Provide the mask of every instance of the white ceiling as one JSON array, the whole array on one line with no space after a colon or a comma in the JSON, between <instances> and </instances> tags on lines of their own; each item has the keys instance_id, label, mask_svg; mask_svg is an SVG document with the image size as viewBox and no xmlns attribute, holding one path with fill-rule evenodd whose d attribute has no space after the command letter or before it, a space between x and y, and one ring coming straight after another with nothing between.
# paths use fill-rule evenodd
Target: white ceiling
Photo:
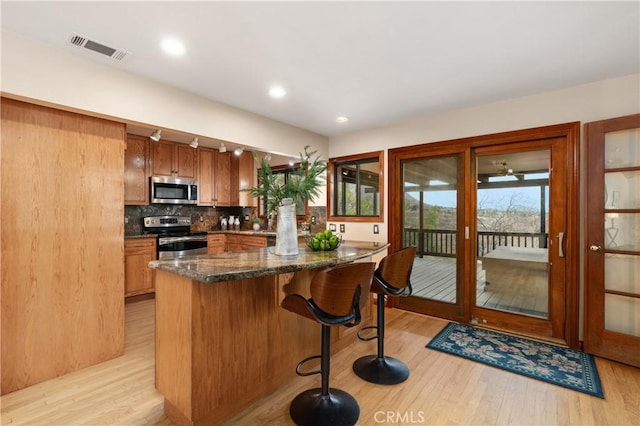
<instances>
[{"instance_id":1,"label":"white ceiling","mask_svg":"<svg viewBox=\"0 0 640 426\"><path fill-rule=\"evenodd\" d=\"M1 1L2 29L12 31L118 68L175 86L211 99L328 136L401 122L432 114L640 72L640 2L312 2L117 2L15 2ZM68 43L68 38L74 32L132 54L121 63ZM162 36L176 36L186 44L187 54L180 59L166 56L159 47ZM268 98L268 87L277 82L289 92L282 100ZM338 115L347 115L351 121L341 124L334 122Z\"/></svg>"}]
</instances>

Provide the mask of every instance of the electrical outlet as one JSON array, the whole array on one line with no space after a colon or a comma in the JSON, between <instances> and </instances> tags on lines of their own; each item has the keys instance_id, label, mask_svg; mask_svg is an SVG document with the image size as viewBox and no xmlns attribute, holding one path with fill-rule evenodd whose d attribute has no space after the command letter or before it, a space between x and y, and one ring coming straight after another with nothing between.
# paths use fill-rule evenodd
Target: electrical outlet
<instances>
[{"instance_id":1,"label":"electrical outlet","mask_svg":"<svg viewBox=\"0 0 640 426\"><path fill-rule=\"evenodd\" d=\"M311 216L311 224L314 225L316 224L316 216Z\"/></svg>"},{"instance_id":2,"label":"electrical outlet","mask_svg":"<svg viewBox=\"0 0 640 426\"><path fill-rule=\"evenodd\" d=\"M247 213L244 217L245 222L246 221L249 221L250 219L250 217Z\"/></svg>"},{"instance_id":3,"label":"electrical outlet","mask_svg":"<svg viewBox=\"0 0 640 426\"><path fill-rule=\"evenodd\" d=\"M340 232L345 232L345 226L344 224L340 224Z\"/></svg>"},{"instance_id":4,"label":"electrical outlet","mask_svg":"<svg viewBox=\"0 0 640 426\"><path fill-rule=\"evenodd\" d=\"M329 224L329 229L333 232L335 232L336 228L335 224Z\"/></svg>"},{"instance_id":5,"label":"electrical outlet","mask_svg":"<svg viewBox=\"0 0 640 426\"><path fill-rule=\"evenodd\" d=\"M379 234L379 225L375 224L373 226L373 233L375 234Z\"/></svg>"}]
</instances>

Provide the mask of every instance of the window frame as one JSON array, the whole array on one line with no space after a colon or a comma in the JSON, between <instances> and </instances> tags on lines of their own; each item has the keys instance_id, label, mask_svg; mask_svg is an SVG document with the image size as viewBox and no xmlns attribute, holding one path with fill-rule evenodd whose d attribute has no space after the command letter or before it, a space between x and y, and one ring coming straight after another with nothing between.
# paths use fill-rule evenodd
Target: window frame
<instances>
[{"instance_id":1,"label":"window frame","mask_svg":"<svg viewBox=\"0 0 640 426\"><path fill-rule=\"evenodd\" d=\"M295 171L300 168L300 161L292 165L287 164L274 166L271 166L272 174L283 174L285 177L285 181L289 178L289 174ZM266 218L266 200L260 196L258 204L258 216ZM304 199L304 214L302 215L297 214L296 217L297 222L305 222L307 217L309 213L308 200Z\"/></svg>"},{"instance_id":2,"label":"window frame","mask_svg":"<svg viewBox=\"0 0 640 426\"><path fill-rule=\"evenodd\" d=\"M330 158L327 164L327 221L342 222L383 222L384 212L384 150L351 155L347 156ZM352 163L356 164L368 162L368 161L375 162L376 158L378 162L378 170L379 208L378 215L374 216L347 216L334 214L334 198L337 193L336 185L337 181L335 174L338 166L348 163Z\"/></svg>"}]
</instances>

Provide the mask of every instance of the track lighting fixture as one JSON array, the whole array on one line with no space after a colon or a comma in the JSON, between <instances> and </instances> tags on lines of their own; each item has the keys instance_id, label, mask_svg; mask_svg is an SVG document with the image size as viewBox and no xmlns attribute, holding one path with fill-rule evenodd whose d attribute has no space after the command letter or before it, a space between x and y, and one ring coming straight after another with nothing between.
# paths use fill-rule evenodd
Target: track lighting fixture
<instances>
[{"instance_id":1,"label":"track lighting fixture","mask_svg":"<svg viewBox=\"0 0 640 426\"><path fill-rule=\"evenodd\" d=\"M234 152L235 155L238 156L242 155L244 150L243 149L242 147L239 147L235 149Z\"/></svg>"},{"instance_id":2,"label":"track lighting fixture","mask_svg":"<svg viewBox=\"0 0 640 426\"><path fill-rule=\"evenodd\" d=\"M219 148L219 152L223 153L226 152L226 145L225 147L224 143L221 143Z\"/></svg>"},{"instance_id":3,"label":"track lighting fixture","mask_svg":"<svg viewBox=\"0 0 640 426\"><path fill-rule=\"evenodd\" d=\"M198 137L194 137L194 139L190 142L190 146L195 149L196 148L197 148L199 143L198 141Z\"/></svg>"},{"instance_id":4,"label":"track lighting fixture","mask_svg":"<svg viewBox=\"0 0 640 426\"><path fill-rule=\"evenodd\" d=\"M161 138L161 131L160 129L156 129L150 136L150 139L156 142L158 142Z\"/></svg>"},{"instance_id":5,"label":"track lighting fixture","mask_svg":"<svg viewBox=\"0 0 640 426\"><path fill-rule=\"evenodd\" d=\"M264 157L265 162L266 161L270 161L272 157L272 154L271 153L267 153Z\"/></svg>"}]
</instances>

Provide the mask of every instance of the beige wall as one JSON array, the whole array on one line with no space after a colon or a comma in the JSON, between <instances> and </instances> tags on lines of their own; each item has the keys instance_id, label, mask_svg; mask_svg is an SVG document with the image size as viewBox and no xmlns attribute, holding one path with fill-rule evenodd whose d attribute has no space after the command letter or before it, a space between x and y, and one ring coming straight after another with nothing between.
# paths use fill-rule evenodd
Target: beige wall
<instances>
[{"instance_id":1,"label":"beige wall","mask_svg":"<svg viewBox=\"0 0 640 426\"><path fill-rule=\"evenodd\" d=\"M385 164L387 160L387 149L392 148L507 131L577 121L581 123L632 114L640 112L640 73L624 77L600 81L583 85L445 113L391 126L382 127L331 138L329 148L329 158L377 150L385 150ZM387 241L387 226L380 226L380 235L373 235L371 223L347 223L344 235L345 239L357 239L375 241ZM385 181L385 194L389 193L386 179ZM387 216L385 198L385 224ZM388 173L387 163L384 174Z\"/></svg>"},{"instance_id":2,"label":"beige wall","mask_svg":"<svg viewBox=\"0 0 640 426\"><path fill-rule=\"evenodd\" d=\"M3 95L64 108L127 122L133 122L211 138L224 140L259 149L295 155L302 151L305 145L310 145L326 158L328 150L328 138L311 132L228 106L125 72L96 60L91 60L62 50L37 43L14 34L2 31L2 59L1 88Z\"/></svg>"}]
</instances>

